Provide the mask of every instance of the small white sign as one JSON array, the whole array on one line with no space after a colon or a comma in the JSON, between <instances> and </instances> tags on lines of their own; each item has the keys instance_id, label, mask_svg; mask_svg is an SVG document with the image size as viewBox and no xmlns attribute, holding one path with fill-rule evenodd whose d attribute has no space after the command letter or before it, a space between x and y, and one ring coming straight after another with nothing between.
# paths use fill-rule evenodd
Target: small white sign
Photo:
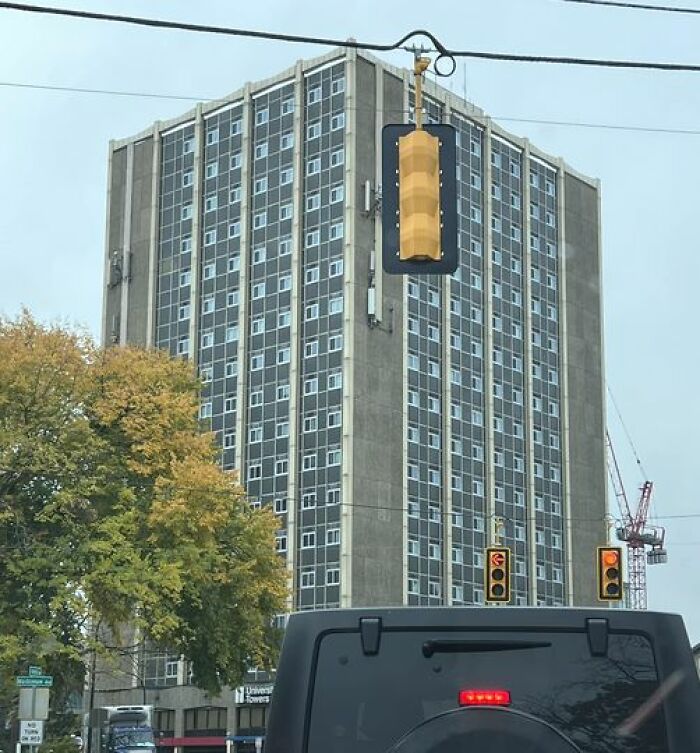
<instances>
[{"instance_id":1,"label":"small white sign","mask_svg":"<svg viewBox=\"0 0 700 753\"><path fill-rule=\"evenodd\" d=\"M32 721L20 721L20 735L19 742L23 745L39 746L43 741L43 729L44 721L34 720Z\"/></svg>"}]
</instances>

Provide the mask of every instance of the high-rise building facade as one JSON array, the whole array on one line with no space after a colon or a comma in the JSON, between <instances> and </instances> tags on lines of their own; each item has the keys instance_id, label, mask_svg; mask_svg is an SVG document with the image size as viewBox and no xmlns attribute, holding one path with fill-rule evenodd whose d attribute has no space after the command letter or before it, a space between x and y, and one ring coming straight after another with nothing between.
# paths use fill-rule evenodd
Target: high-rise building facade
<instances>
[{"instance_id":1,"label":"high-rise building facade","mask_svg":"<svg viewBox=\"0 0 700 753\"><path fill-rule=\"evenodd\" d=\"M167 122L111 146L110 156L103 336L106 343L133 343L165 349L195 362L204 383L200 413L221 441L223 467L238 470L253 504L270 505L279 517L278 551L287 560L295 609L386 604L466 604L482 602L484 548L498 540L513 550L514 603L554 605L595 603L594 548L605 539L606 501L598 184L493 123L482 111L429 81L425 84L426 119L456 128L460 266L453 276L386 276L381 269L381 126L412 119L413 86L409 74L352 51L337 50Z\"/></svg>"}]
</instances>

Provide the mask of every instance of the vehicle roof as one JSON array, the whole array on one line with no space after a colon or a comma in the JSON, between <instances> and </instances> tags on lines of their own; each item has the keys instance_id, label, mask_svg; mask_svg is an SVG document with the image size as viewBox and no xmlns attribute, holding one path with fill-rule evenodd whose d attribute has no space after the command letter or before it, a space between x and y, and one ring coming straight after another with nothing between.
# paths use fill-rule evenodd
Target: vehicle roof
<instances>
[{"instance_id":1,"label":"vehicle roof","mask_svg":"<svg viewBox=\"0 0 700 753\"><path fill-rule=\"evenodd\" d=\"M348 609L309 611L291 614L287 627L274 690L266 743L266 753L295 753L303 750L314 683L315 657L324 633L359 632L361 618L374 618L379 622L379 632L422 629L440 631L458 630L535 631L558 632L588 630L588 620L594 620L609 633L633 633L645 635L652 644L659 678L662 682L676 673L680 675L680 684L669 702L664 702L671 751L700 750L700 685L682 617L676 614L607 608L487 607L369 607Z\"/></svg>"}]
</instances>

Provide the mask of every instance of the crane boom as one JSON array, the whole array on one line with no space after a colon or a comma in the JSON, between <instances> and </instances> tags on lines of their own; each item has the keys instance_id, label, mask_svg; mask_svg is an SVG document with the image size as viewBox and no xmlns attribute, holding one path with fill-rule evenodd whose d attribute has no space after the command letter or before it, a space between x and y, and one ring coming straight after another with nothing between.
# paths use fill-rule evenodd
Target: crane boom
<instances>
[{"instance_id":1,"label":"crane boom","mask_svg":"<svg viewBox=\"0 0 700 753\"><path fill-rule=\"evenodd\" d=\"M628 552L627 563L631 608L643 610L647 608L647 592L646 569L647 564L661 564L667 562L667 553L664 547L665 531L662 527L647 526L653 488L653 482L646 480L640 488L640 497L635 512L631 510L609 432L606 430L606 443L608 459L608 470L621 515L621 524L616 530L617 539L626 543ZM645 547L650 547L648 553Z\"/></svg>"}]
</instances>

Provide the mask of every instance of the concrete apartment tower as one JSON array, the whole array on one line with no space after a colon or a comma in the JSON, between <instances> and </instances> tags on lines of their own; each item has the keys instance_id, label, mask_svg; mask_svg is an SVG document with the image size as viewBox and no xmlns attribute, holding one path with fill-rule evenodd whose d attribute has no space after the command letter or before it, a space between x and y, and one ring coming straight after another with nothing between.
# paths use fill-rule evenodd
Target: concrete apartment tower
<instances>
[{"instance_id":1,"label":"concrete apartment tower","mask_svg":"<svg viewBox=\"0 0 700 753\"><path fill-rule=\"evenodd\" d=\"M460 266L452 277L388 277L381 269L381 130L384 124L412 120L412 75L358 52L337 50L166 122L110 146L103 342L157 347L193 360L205 383L200 410L221 442L223 467L237 469L253 503L271 505L279 517L278 549L286 559L294 594L290 609L400 604L445 605L483 602L483 550L498 537L513 550L514 604L579 605L595 603L594 548L606 539L600 211L599 184L494 124L482 111L429 81L425 85L426 120L451 124L456 128Z\"/></svg>"}]
</instances>

